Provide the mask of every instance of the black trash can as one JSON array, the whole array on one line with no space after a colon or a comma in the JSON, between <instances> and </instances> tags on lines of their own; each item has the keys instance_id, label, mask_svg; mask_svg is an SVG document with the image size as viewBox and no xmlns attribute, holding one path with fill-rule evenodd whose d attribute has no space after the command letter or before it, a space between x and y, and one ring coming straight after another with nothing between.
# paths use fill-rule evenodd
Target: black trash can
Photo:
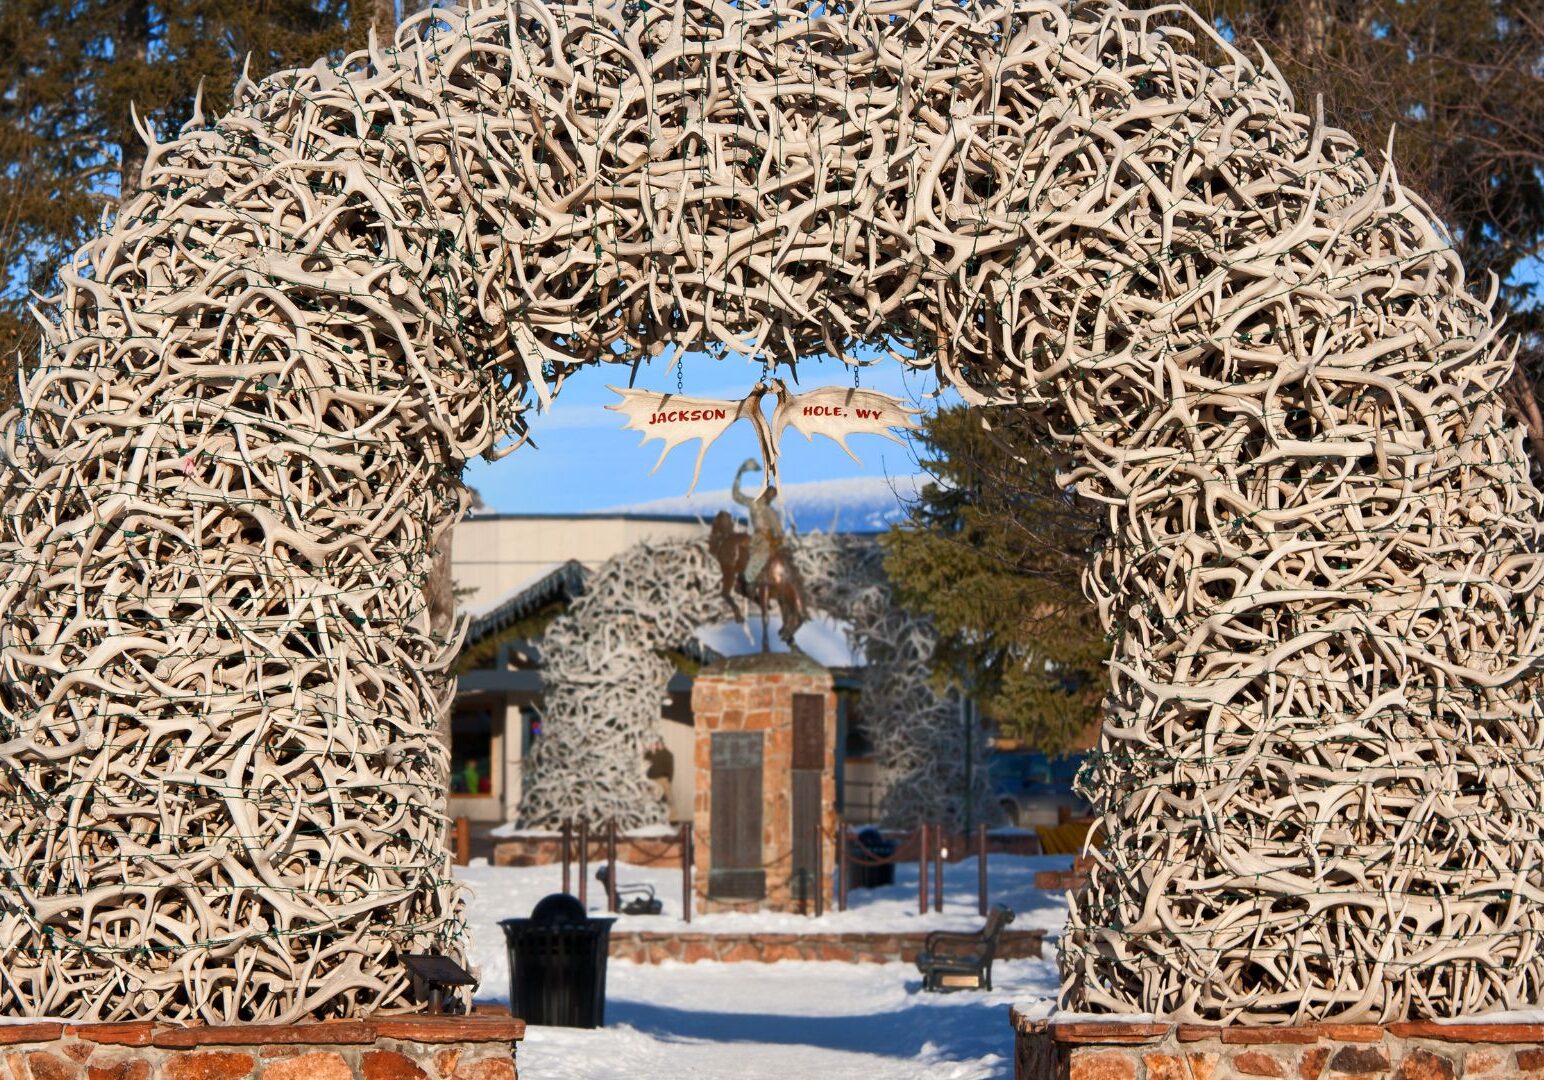
<instances>
[{"instance_id":1,"label":"black trash can","mask_svg":"<svg viewBox=\"0 0 1544 1080\"><path fill-rule=\"evenodd\" d=\"M501 920L509 951L512 1014L534 1025L591 1028L603 1026L609 934L615 918L590 918L578 900L567 893L547 895L536 904L529 918Z\"/></svg>"},{"instance_id":2,"label":"black trash can","mask_svg":"<svg viewBox=\"0 0 1544 1080\"><path fill-rule=\"evenodd\" d=\"M895 864L889 860L894 856L895 844L874 827L867 827L856 833L849 850L850 888L871 888L893 885L895 878Z\"/></svg>"}]
</instances>

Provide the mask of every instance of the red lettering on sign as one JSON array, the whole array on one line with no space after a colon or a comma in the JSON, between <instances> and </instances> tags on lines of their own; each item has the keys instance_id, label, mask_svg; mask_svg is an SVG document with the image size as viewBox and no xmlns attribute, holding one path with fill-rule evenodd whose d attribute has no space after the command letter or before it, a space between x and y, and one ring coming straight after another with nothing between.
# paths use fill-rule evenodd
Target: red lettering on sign
<instances>
[{"instance_id":1,"label":"red lettering on sign","mask_svg":"<svg viewBox=\"0 0 1544 1080\"><path fill-rule=\"evenodd\" d=\"M661 424L717 420L724 420L727 416L727 411L723 408L675 410L650 414L649 426Z\"/></svg>"},{"instance_id":2,"label":"red lettering on sign","mask_svg":"<svg viewBox=\"0 0 1544 1080\"><path fill-rule=\"evenodd\" d=\"M806 406L803 410L803 415L808 416L822 416L841 417L846 415L841 408L830 406Z\"/></svg>"}]
</instances>

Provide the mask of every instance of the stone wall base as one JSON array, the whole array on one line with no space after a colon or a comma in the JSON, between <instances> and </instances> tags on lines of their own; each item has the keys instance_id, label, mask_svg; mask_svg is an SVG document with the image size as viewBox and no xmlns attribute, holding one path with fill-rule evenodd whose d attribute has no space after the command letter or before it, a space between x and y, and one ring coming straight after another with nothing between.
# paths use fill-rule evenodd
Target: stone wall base
<instances>
[{"instance_id":1,"label":"stone wall base","mask_svg":"<svg viewBox=\"0 0 1544 1080\"><path fill-rule=\"evenodd\" d=\"M0 1075L35 1080L516 1080L515 1043L524 1036L524 1023L505 1014L443 1017L420 1015L378 1020L224 1026L181 1027L153 1022L70 1024L55 1022L0 1024Z\"/></svg>"},{"instance_id":2,"label":"stone wall base","mask_svg":"<svg viewBox=\"0 0 1544 1080\"><path fill-rule=\"evenodd\" d=\"M1038 856L1044 854L1040 838L1034 831L1022 829L990 829L987 834L987 849L989 854L1003 854L1025 856ZM939 849L943 851L945 863L954 864L974 859L977 854L977 840L976 835L954 832L940 836L936 832L929 843L936 848L931 854L936 858ZM880 832L895 845L900 861L916 862L916 832L885 829Z\"/></svg>"},{"instance_id":3,"label":"stone wall base","mask_svg":"<svg viewBox=\"0 0 1544 1080\"><path fill-rule=\"evenodd\" d=\"M1343 1080L1544 1080L1544 1024L1446 1024L1407 1022L1386 1024L1323 1024L1288 1027L1236 1027L1162 1023L1031 1021L1014 1009L1016 1078L1025 1080Z\"/></svg>"},{"instance_id":4,"label":"stone wall base","mask_svg":"<svg viewBox=\"0 0 1544 1080\"><path fill-rule=\"evenodd\" d=\"M681 837L654 833L636 836L623 833L617 839L617 861L634 866L680 869L681 864ZM522 836L498 841L493 847L492 865L517 867L561 864L561 837L556 834ZM605 864L607 840L603 832L597 831L598 835L591 835L588 844L589 874L593 877L597 867ZM577 870L579 852L578 838L575 834L570 841L571 860ZM624 869L620 881L627 883Z\"/></svg>"},{"instance_id":5,"label":"stone wall base","mask_svg":"<svg viewBox=\"0 0 1544 1080\"><path fill-rule=\"evenodd\" d=\"M639 834L619 833L617 845L618 861L632 866L680 869L681 863L681 841L679 836L651 831ZM491 859L492 865L518 867L559 864L561 860L561 837L557 832L530 833L496 841L493 846ZM1042 854L1039 836L1027 830L992 830L987 833L988 853L1033 856ZM943 843L947 862L953 864L976 858L975 837L956 833L945 836ZM899 861L916 862L915 833L886 830L882 834L896 844L902 857ZM606 837L598 830L589 840L589 861L591 872L606 860ZM571 859L578 865L578 840L576 834L571 837Z\"/></svg>"},{"instance_id":6,"label":"stone wall base","mask_svg":"<svg viewBox=\"0 0 1544 1080\"><path fill-rule=\"evenodd\" d=\"M1074 891L1083 887L1087 884L1089 873L1095 861L1093 855L1079 855L1074 857L1071 871L1039 871L1034 874L1034 884L1037 889L1055 891Z\"/></svg>"},{"instance_id":7,"label":"stone wall base","mask_svg":"<svg viewBox=\"0 0 1544 1080\"><path fill-rule=\"evenodd\" d=\"M774 962L784 960L855 962L912 962L923 946L926 933L746 934L648 932L614 932L610 936L609 957L643 963L720 961L727 962ZM1040 958L1044 930L1007 931L1003 935L996 955L998 959Z\"/></svg>"}]
</instances>

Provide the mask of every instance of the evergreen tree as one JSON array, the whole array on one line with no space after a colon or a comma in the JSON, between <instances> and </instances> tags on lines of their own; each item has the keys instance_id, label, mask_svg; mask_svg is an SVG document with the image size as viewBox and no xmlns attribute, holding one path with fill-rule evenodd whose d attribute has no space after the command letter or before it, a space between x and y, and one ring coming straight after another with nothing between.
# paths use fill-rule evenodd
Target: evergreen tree
<instances>
[{"instance_id":1,"label":"evergreen tree","mask_svg":"<svg viewBox=\"0 0 1544 1080\"><path fill-rule=\"evenodd\" d=\"M1528 428L1536 482L1544 482L1544 420L1537 396L1544 378L1544 309L1537 290L1544 273L1544 7L1536 0L1195 0L1199 8L1248 52L1257 42L1278 66L1295 93L1299 108L1310 112L1321 95L1326 121L1349 131L1375 161L1381 161L1393 132L1393 158L1403 184L1426 199L1449 227L1474 287L1484 293L1491 272L1501 281L1501 309L1508 317L1507 330L1521 343L1517 376L1507 390L1513 413Z\"/></svg>"},{"instance_id":2,"label":"evergreen tree","mask_svg":"<svg viewBox=\"0 0 1544 1080\"><path fill-rule=\"evenodd\" d=\"M961 682L974 694L984 713L1004 731L1047 753L1064 752L1095 719L1108 685L1103 666L1109 652L1094 609L1082 595L1079 577L1098 532L1098 516L1057 485L1052 458L1041 445L1037 420L1019 410L951 408L933 415L919 434L924 466L932 476L910 508L910 521L886 536L886 567L902 606L932 616L940 637L934 673L941 682Z\"/></svg>"},{"instance_id":3,"label":"evergreen tree","mask_svg":"<svg viewBox=\"0 0 1544 1080\"><path fill-rule=\"evenodd\" d=\"M15 364L28 365L36 355L37 331L27 310L33 292L50 293L61 261L91 234L102 216L136 188L145 147L134 127L130 106L158 139L170 139L193 114L195 97L202 82L204 115L213 118L229 108L231 91L248 55L252 77L342 54L364 43L370 22L385 23L376 32L388 39L395 25L391 0L8 0L0 6L0 377L0 407L15 400Z\"/></svg>"}]
</instances>

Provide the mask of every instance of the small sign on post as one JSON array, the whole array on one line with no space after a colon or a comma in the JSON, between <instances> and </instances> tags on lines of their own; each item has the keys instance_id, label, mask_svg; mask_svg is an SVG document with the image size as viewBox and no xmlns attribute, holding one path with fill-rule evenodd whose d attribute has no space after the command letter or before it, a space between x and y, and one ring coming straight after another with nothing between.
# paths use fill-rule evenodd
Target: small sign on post
<instances>
[{"instance_id":1,"label":"small sign on post","mask_svg":"<svg viewBox=\"0 0 1544 1080\"><path fill-rule=\"evenodd\" d=\"M470 858L470 822L467 816L458 816L455 820L454 827L455 849L455 865L465 866L469 864Z\"/></svg>"}]
</instances>

